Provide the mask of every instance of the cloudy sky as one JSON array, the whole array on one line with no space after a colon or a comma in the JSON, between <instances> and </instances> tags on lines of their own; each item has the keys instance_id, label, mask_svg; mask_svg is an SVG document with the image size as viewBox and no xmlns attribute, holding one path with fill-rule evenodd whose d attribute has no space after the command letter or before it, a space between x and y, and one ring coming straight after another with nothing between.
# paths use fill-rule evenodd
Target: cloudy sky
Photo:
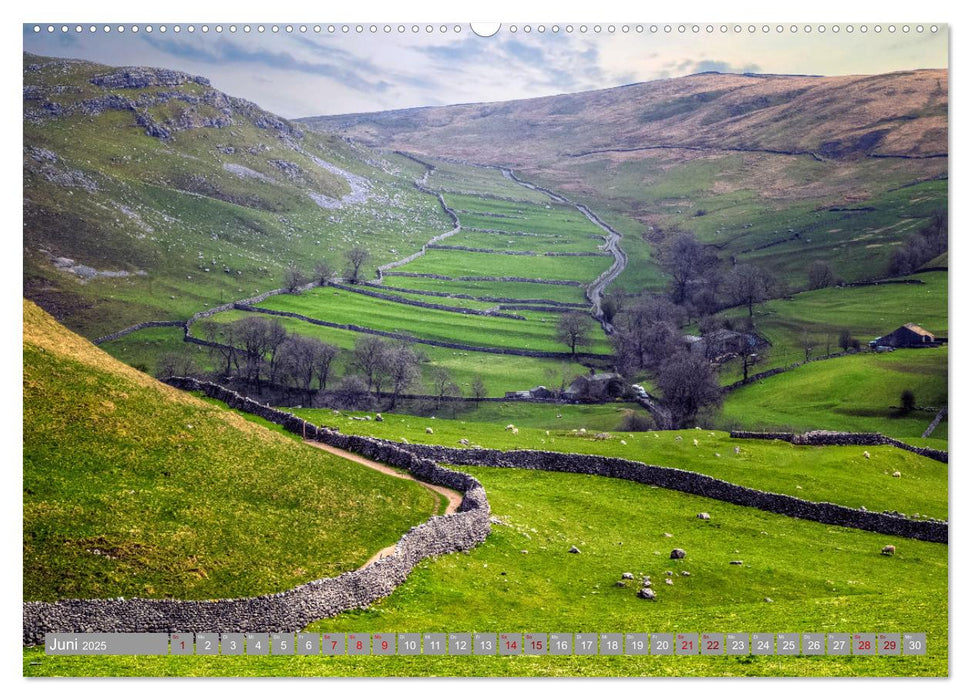
<instances>
[{"instance_id":1,"label":"cloudy sky","mask_svg":"<svg viewBox=\"0 0 971 700\"><path fill-rule=\"evenodd\" d=\"M227 24L219 34L211 24L205 34L197 23L194 32L166 30L118 32L115 24L110 33L73 30L48 32L45 24L37 34L33 25L24 25L24 50L38 54L87 59L111 65L143 65L173 68L210 77L214 86L230 94L249 99L287 118L469 102L496 101L580 91L710 71L835 75L876 73L917 68L942 68L948 65L947 27L933 33L927 23L919 34L913 24L905 34L899 23L892 34L885 23L877 34L872 24L864 35L857 23L849 34L844 23L835 34L830 23L824 32L786 29L779 34L774 23L765 34L760 24L751 36L745 24L740 33L721 33L719 24L710 35L703 24L695 34L689 24L681 34L675 24L667 34L661 24L653 34L647 24L639 34L635 25L595 34L591 24L585 34L561 24L556 34L548 24L542 34L535 23L527 34L522 26L507 25L490 39L477 36L464 24L458 33L451 24L443 34L438 24L431 33L406 25L402 34L394 24L386 35L382 24L373 35L366 24L360 35L353 26L344 34L339 24L332 35L325 24L317 34L310 25L305 33L267 30L231 33Z\"/></svg>"}]
</instances>

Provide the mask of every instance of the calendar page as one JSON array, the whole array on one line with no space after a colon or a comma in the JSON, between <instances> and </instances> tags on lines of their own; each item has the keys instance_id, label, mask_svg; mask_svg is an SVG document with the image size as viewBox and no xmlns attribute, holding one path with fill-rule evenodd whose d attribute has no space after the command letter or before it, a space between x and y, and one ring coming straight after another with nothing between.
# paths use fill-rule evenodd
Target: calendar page
<instances>
[{"instance_id":1,"label":"calendar page","mask_svg":"<svg viewBox=\"0 0 971 700\"><path fill-rule=\"evenodd\" d=\"M949 25L930 22L245 23L102 23L23 24L23 676L646 677L650 676L945 677L949 674L948 519Z\"/></svg>"}]
</instances>

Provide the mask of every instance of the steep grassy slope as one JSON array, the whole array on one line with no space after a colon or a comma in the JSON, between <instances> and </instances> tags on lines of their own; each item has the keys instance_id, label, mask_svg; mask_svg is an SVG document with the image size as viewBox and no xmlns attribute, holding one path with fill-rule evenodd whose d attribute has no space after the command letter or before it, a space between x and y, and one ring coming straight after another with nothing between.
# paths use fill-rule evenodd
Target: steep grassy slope
<instances>
[{"instance_id":1,"label":"steep grassy slope","mask_svg":"<svg viewBox=\"0 0 971 700\"><path fill-rule=\"evenodd\" d=\"M450 227L435 199L417 191L411 183L423 170L417 163L392 155L384 157L335 137L310 133L246 101L216 91L205 78L163 69L121 68L24 54L24 292L72 328L91 338L143 320L183 318L205 307L281 286L284 270L293 261L308 274L316 260L325 259L341 270L346 249L362 244L371 250L373 265L387 262L417 249L426 239Z\"/></svg>"},{"instance_id":2,"label":"steep grassy slope","mask_svg":"<svg viewBox=\"0 0 971 700\"><path fill-rule=\"evenodd\" d=\"M439 502L418 484L388 477L307 446L157 382L115 360L61 326L32 303L24 301L24 599L29 600L122 596L206 598L264 594L355 568L437 510Z\"/></svg>"}]
</instances>

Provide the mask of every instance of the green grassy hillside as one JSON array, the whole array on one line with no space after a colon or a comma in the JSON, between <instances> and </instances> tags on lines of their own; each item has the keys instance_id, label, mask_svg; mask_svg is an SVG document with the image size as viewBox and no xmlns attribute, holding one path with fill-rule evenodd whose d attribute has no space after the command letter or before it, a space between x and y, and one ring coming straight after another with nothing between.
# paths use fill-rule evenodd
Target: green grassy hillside
<instances>
[{"instance_id":1,"label":"green grassy hillside","mask_svg":"<svg viewBox=\"0 0 971 700\"><path fill-rule=\"evenodd\" d=\"M938 410L948 403L947 365L949 349L943 348L900 350L890 353L868 353L816 362L737 389L726 396L719 422L728 427L743 427L749 429L785 429L798 430L821 429L878 432L897 437L917 439L929 425ZM917 407L924 408L904 414L899 408L904 390L913 391ZM938 426L932 437L947 440L947 421Z\"/></svg>"},{"instance_id":2,"label":"green grassy hillside","mask_svg":"<svg viewBox=\"0 0 971 700\"><path fill-rule=\"evenodd\" d=\"M24 55L24 293L72 328L92 338L144 320L179 319L210 306L281 286L285 269L293 261L309 274L316 260L325 259L340 271L345 251L364 240L376 266L415 251L426 239L451 227L436 200L411 186L423 170L417 163L391 154L382 156L338 138L308 132L248 102L214 90L205 78L151 68L121 69L86 62Z\"/></svg>"},{"instance_id":3,"label":"green grassy hillside","mask_svg":"<svg viewBox=\"0 0 971 700\"><path fill-rule=\"evenodd\" d=\"M342 632L712 632L751 631L795 632L926 631L929 655L913 657L724 657L605 656L429 657L179 657L122 659L107 657L45 657L39 649L24 653L24 670L27 675L196 675L427 676L771 676L936 676L948 674L947 547L802 521L618 480L590 476L467 467L486 487L494 514L501 519L486 542L470 552L422 562L399 589L369 610L349 613L310 625L313 631ZM635 596L641 575L651 576L658 599L650 603ZM688 555L677 563L668 559L672 547L682 547ZM892 542L898 550L895 557L880 556L881 547ZM614 585L628 570L636 576L626 587ZM700 510L711 513L708 522L695 517ZM571 546L579 547L581 554L567 553Z\"/></svg>"},{"instance_id":4,"label":"green grassy hillside","mask_svg":"<svg viewBox=\"0 0 971 700\"><path fill-rule=\"evenodd\" d=\"M426 520L439 506L437 498L415 483L394 479L307 446L160 383L117 361L67 330L32 303L24 301L24 530L24 600L52 600L75 597L215 598L269 593L358 567L377 550L393 543L410 527Z\"/></svg>"},{"instance_id":5,"label":"green grassy hillside","mask_svg":"<svg viewBox=\"0 0 971 700\"><path fill-rule=\"evenodd\" d=\"M532 421L514 422L519 432L507 431L502 423L476 421L474 413L466 419L419 418L405 415L383 414L384 422L354 420L352 416L319 409L299 409L294 412L312 422L335 427L346 433L369 435L395 441L461 447L463 438L473 445L502 450L527 449L612 456L701 473L741 485L815 501L836 503L856 508L862 506L872 510L892 510L947 519L947 465L893 447L809 447L774 441L732 439L728 432L703 430L627 432L618 429L627 409L620 405L574 414L565 406L561 418L548 417L547 428L524 427ZM939 441L917 439L914 444L940 447ZM612 426L605 427L610 407L614 413ZM596 437L601 430L608 434L606 440ZM582 428L566 428L565 422Z\"/></svg>"}]
</instances>

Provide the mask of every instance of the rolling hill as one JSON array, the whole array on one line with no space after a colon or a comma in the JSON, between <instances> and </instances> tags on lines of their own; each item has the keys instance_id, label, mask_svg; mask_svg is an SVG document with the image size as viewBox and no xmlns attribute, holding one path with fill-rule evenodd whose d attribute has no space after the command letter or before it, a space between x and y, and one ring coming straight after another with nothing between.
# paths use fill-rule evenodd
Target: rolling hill
<instances>
[{"instance_id":1,"label":"rolling hill","mask_svg":"<svg viewBox=\"0 0 971 700\"><path fill-rule=\"evenodd\" d=\"M92 338L144 320L180 320L209 306L279 287L291 261L308 274L320 258L341 269L344 251L360 242L368 246L375 266L396 259L401 251L412 252L433 234L447 230L450 224L433 198L416 191L411 182L422 169L410 160L377 154L337 137L321 136L213 88L206 78L161 68L111 67L87 62L24 54L23 82L24 128L24 293L74 330Z\"/></svg>"},{"instance_id":2,"label":"rolling hill","mask_svg":"<svg viewBox=\"0 0 971 700\"><path fill-rule=\"evenodd\" d=\"M747 260L776 269L793 288L806 285L806 266L814 259L827 260L848 281L884 276L893 247L915 232L935 210L946 209L948 162L948 71L919 70L881 75L824 77L708 73L581 93L511 101L308 118L299 123L323 133L340 134L364 145L513 168L529 179L587 204L622 233L630 264L614 284L631 293L662 288L666 281L651 255L670 233L689 230L727 259Z\"/></svg>"}]
</instances>

